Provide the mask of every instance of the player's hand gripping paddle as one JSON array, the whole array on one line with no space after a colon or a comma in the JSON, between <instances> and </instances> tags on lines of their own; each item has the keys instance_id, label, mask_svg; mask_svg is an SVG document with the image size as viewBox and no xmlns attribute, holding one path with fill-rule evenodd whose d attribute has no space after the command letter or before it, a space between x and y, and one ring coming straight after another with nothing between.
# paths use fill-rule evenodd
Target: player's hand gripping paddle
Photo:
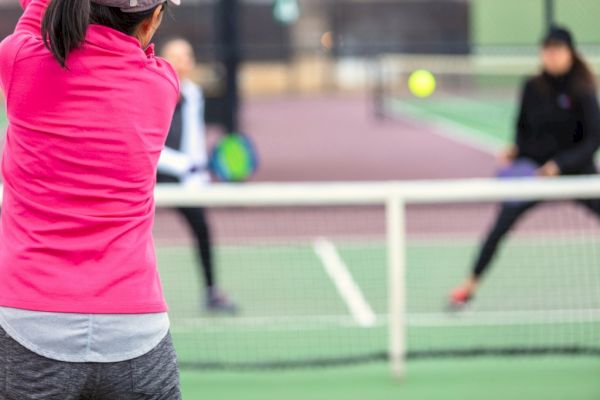
<instances>
[{"instance_id":1,"label":"player's hand gripping paddle","mask_svg":"<svg viewBox=\"0 0 600 400\"><path fill-rule=\"evenodd\" d=\"M500 169L497 174L497 178L510 178L529 177L533 177L538 175L538 171L539 167L536 163L528 159L521 158L516 160L509 165Z\"/></svg>"}]
</instances>

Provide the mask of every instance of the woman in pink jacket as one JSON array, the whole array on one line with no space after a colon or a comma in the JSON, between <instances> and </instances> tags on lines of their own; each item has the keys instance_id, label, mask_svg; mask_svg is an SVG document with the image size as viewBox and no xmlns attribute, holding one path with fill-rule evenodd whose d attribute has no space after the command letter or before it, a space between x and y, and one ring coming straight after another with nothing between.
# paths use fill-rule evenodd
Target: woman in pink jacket
<instances>
[{"instance_id":1,"label":"woman in pink jacket","mask_svg":"<svg viewBox=\"0 0 600 400\"><path fill-rule=\"evenodd\" d=\"M14 32L0 44L0 87L5 94L9 125L2 162L4 197L0 228L0 366L0 399L31 399L180 399L179 377L160 280L157 271L152 232L156 167L179 95L178 78L169 64L155 55L150 42L160 23L168 0L20 0L25 10Z\"/></svg>"}]
</instances>

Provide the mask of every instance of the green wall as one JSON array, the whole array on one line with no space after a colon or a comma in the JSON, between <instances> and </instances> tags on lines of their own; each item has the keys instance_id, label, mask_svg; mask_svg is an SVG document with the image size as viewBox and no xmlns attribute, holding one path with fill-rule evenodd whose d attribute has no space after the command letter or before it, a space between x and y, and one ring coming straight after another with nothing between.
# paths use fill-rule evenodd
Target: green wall
<instances>
[{"instance_id":1,"label":"green wall","mask_svg":"<svg viewBox=\"0 0 600 400\"><path fill-rule=\"evenodd\" d=\"M545 21L544 0L471 0L472 4L471 13L471 31L474 44L483 46L506 45L529 45L538 43L545 28ZM566 25L574 31L577 39L580 43L595 44L600 44L600 0L556 0L556 19L558 23Z\"/></svg>"},{"instance_id":2,"label":"green wall","mask_svg":"<svg viewBox=\"0 0 600 400\"><path fill-rule=\"evenodd\" d=\"M600 44L600 0L557 0L557 18L558 22L567 26L575 32L576 38L580 43L596 44Z\"/></svg>"},{"instance_id":3,"label":"green wall","mask_svg":"<svg viewBox=\"0 0 600 400\"><path fill-rule=\"evenodd\" d=\"M471 28L473 43L480 45L502 45L507 44L522 45L535 43L539 38L544 26L543 22L544 18L541 0L472 0L471 17Z\"/></svg>"}]
</instances>

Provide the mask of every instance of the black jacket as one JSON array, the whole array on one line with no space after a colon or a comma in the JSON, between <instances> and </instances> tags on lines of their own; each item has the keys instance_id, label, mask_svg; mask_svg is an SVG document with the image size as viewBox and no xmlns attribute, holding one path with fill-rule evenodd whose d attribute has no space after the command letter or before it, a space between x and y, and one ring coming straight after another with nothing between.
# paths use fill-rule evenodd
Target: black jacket
<instances>
[{"instance_id":1,"label":"black jacket","mask_svg":"<svg viewBox=\"0 0 600 400\"><path fill-rule=\"evenodd\" d=\"M594 156L596 151L600 146L600 112L595 89L576 84L572 73L562 77L552 77L546 74L542 74L529 80L525 83L522 95L520 112L517 121L516 143L519 157L530 158L541 165L552 159L560 166L562 174L584 174L595 173Z\"/></svg>"}]
</instances>

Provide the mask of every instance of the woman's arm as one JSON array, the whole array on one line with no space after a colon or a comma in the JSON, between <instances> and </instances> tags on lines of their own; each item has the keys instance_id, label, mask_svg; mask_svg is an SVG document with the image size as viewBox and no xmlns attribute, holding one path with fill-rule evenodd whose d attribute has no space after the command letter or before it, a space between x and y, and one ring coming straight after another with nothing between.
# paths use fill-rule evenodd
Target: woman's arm
<instances>
[{"instance_id":1,"label":"woman's arm","mask_svg":"<svg viewBox=\"0 0 600 400\"><path fill-rule=\"evenodd\" d=\"M517 118L515 127L514 144L501 151L497 156L498 162L501 166L507 166L520 156L520 148L522 148L521 144L525 141L529 133L529 124L526 116L527 112L526 101L526 97L528 97L528 83L525 83L520 97L519 108L519 113Z\"/></svg>"},{"instance_id":2,"label":"woman's arm","mask_svg":"<svg viewBox=\"0 0 600 400\"><path fill-rule=\"evenodd\" d=\"M174 176L178 178L181 178L195 167L192 161L186 154L170 148L166 146L161 153L158 164L158 172L164 174Z\"/></svg>"},{"instance_id":3,"label":"woman's arm","mask_svg":"<svg viewBox=\"0 0 600 400\"><path fill-rule=\"evenodd\" d=\"M41 37L41 24L45 11L51 0L19 0L24 10L24 12L16 26L15 33L20 33L25 32Z\"/></svg>"},{"instance_id":4,"label":"woman's arm","mask_svg":"<svg viewBox=\"0 0 600 400\"><path fill-rule=\"evenodd\" d=\"M516 123L516 128L514 150L515 158L520 155L520 149L525 148L524 144L529 140L531 130L530 128L528 115L530 108L529 104L531 100L532 92L530 80L524 83L520 98L519 108L519 112Z\"/></svg>"},{"instance_id":5,"label":"woman's arm","mask_svg":"<svg viewBox=\"0 0 600 400\"><path fill-rule=\"evenodd\" d=\"M576 146L560 153L553 159L562 173L575 172L593 159L595 153L600 146L600 110L597 97L595 93L591 91L583 94L580 98L583 128L583 138Z\"/></svg>"},{"instance_id":6,"label":"woman's arm","mask_svg":"<svg viewBox=\"0 0 600 400\"><path fill-rule=\"evenodd\" d=\"M30 35L36 36L41 38L41 22L46 9L51 0L20 0L21 5L24 9L24 12L17 24L14 34L9 36L0 43L0 87L4 92L9 97L11 80L15 59L24 42L22 38L30 37Z\"/></svg>"}]
</instances>

